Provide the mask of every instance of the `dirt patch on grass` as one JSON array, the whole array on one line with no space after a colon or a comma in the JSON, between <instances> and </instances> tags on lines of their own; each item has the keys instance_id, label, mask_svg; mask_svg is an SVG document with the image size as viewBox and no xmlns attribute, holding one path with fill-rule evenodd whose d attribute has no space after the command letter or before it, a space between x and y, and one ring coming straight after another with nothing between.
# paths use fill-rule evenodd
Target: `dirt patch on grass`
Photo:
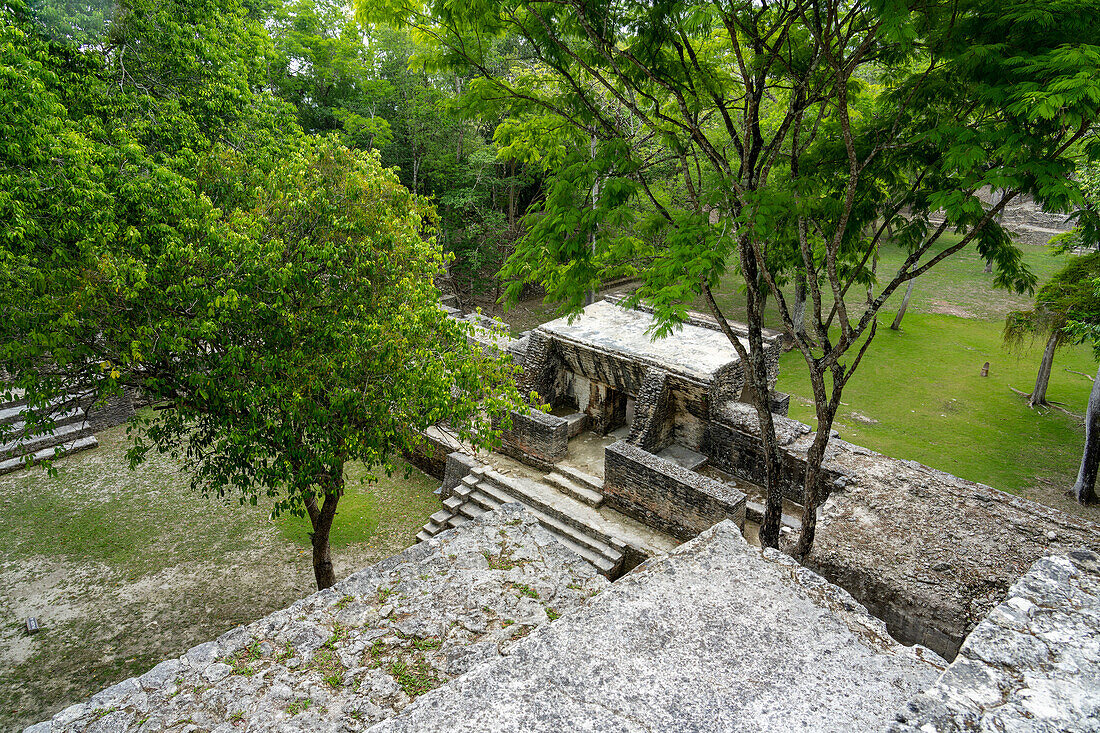
<instances>
[{"instance_id":1,"label":"dirt patch on grass","mask_svg":"<svg viewBox=\"0 0 1100 733\"><path fill-rule=\"evenodd\" d=\"M927 312L964 318L975 318L974 314L965 309L942 300L932 299L926 309Z\"/></svg>"},{"instance_id":2,"label":"dirt patch on grass","mask_svg":"<svg viewBox=\"0 0 1100 733\"><path fill-rule=\"evenodd\" d=\"M0 653L0 730L20 729L125 678L140 674L163 660L285 606L315 590L309 549L289 539L268 516L269 507L239 506L204 497L190 489L188 476L167 456L154 456L132 473L125 464L125 428L100 433L100 448L58 461L56 478L36 469L0 477ZM362 540L333 551L339 578L410 546L418 529L440 505L432 492L437 482L418 473L405 480L402 473L361 490L372 492L373 532L363 534ZM22 624L29 615L38 618L43 631L28 637Z\"/></svg>"}]
</instances>

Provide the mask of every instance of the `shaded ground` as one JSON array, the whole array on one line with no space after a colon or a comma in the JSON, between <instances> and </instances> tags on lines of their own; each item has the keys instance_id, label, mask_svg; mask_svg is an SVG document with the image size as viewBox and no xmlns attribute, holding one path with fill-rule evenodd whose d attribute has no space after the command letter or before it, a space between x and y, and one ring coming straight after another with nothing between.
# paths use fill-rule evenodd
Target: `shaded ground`
<instances>
[{"instance_id":1,"label":"shaded ground","mask_svg":"<svg viewBox=\"0 0 1100 733\"><path fill-rule=\"evenodd\" d=\"M19 729L122 679L141 673L158 662L290 603L315 589L300 519L269 520L267 507L228 505L193 492L176 462L158 455L131 473L125 465L125 427L99 433L100 448L58 461L56 478L34 469L0 477L0 704L0 730ZM340 540L334 554L339 577L408 547L428 515L439 508L435 481L416 471L368 485L348 480L351 494L338 515ZM21 625L28 615L38 618L44 631L26 636ZM363 472L349 469L350 480Z\"/></svg>"}]
</instances>

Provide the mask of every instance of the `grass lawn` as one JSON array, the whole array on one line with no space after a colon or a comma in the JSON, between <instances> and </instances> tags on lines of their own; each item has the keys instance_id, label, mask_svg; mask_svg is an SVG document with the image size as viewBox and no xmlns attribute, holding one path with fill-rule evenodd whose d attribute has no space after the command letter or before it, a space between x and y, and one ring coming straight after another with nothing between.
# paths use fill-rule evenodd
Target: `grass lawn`
<instances>
[{"instance_id":1,"label":"grass lawn","mask_svg":"<svg viewBox=\"0 0 1100 733\"><path fill-rule=\"evenodd\" d=\"M1074 482L1084 442L1081 422L1056 410L1032 410L1010 388L1031 392L1044 344L1043 340L1009 353L1000 339L1005 315L1011 310L1030 308L1032 298L992 287L993 275L984 273L984 263L971 248L947 259L918 279L900 333L889 329L904 290L897 291L882 309L878 336L846 390L837 428L845 439L895 457L911 459L939 469L1077 513L1082 509L1064 495ZM1065 347L1056 355L1048 398L1083 414L1091 386L1090 379L1064 370L1069 369L1092 375L1097 370L1088 347ZM791 417L813 423L812 395L801 354L792 351L782 357L779 389L792 393ZM1046 247L1024 246L1024 260L1042 284L1064 265L1066 258L1053 255ZM734 275L729 275L716 299L729 318L743 318L745 302ZM883 246L877 270L883 280L895 273L906 256L896 245ZM856 308L865 297L865 290L849 293L846 300ZM777 329L780 325L774 305L767 312L766 323ZM851 418L854 412L879 421L868 425ZM978 376L983 362L992 363L989 378Z\"/></svg>"},{"instance_id":2,"label":"grass lawn","mask_svg":"<svg viewBox=\"0 0 1100 733\"><path fill-rule=\"evenodd\" d=\"M1058 494L1073 485L1079 462L1083 436L1079 421L1057 410L1033 410L1009 388L1030 391L1043 344L1037 344L1019 354L1004 351L999 323L932 314L909 313L899 333L883 327L845 392L835 427L845 439L895 457L915 460L959 476L1070 509L1073 503L1059 499ZM1058 352L1048 394L1049 399L1062 402L1075 411L1083 411L1092 384L1087 378L1065 371L1096 372L1090 349L1072 346ZM792 394L790 416L814 425L812 395L801 354L793 350L782 357L778 389ZM985 361L991 364L988 378L979 375ZM853 418L853 414L879 422L872 424Z\"/></svg>"},{"instance_id":3,"label":"grass lawn","mask_svg":"<svg viewBox=\"0 0 1100 733\"><path fill-rule=\"evenodd\" d=\"M127 468L125 426L98 433L100 447L58 461L56 477L34 468L0 477L0 676L0 730L17 729L46 718L58 710L241 624L253 621L315 590L305 519L285 517L272 522L269 507L207 499L190 489L188 475L169 457L154 454L133 472ZM339 578L412 545L416 532L441 505L433 492L439 483L415 470L367 484L358 480L365 472L355 464L348 469L348 494L340 503L335 522L333 558ZM21 631L23 618L38 617L43 630L32 637Z\"/></svg>"}]
</instances>

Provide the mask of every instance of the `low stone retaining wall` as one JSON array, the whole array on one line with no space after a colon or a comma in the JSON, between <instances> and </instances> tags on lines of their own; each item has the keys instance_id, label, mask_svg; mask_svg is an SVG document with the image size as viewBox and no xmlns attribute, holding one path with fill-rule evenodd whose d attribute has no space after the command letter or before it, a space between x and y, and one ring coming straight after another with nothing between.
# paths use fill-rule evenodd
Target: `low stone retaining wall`
<instances>
[{"instance_id":1,"label":"low stone retaining wall","mask_svg":"<svg viewBox=\"0 0 1100 733\"><path fill-rule=\"evenodd\" d=\"M569 422L564 418L539 411L532 408L526 414L517 412L511 413L512 427L502 433L503 445L500 451L520 460L545 469L564 458L567 451L569 436Z\"/></svg>"},{"instance_id":2,"label":"low stone retaining wall","mask_svg":"<svg viewBox=\"0 0 1100 733\"><path fill-rule=\"evenodd\" d=\"M746 495L731 487L684 468L677 464L643 450L625 441L619 441L605 448L604 489L605 505L681 540L689 540L722 520L729 519L743 529L745 519Z\"/></svg>"},{"instance_id":3,"label":"low stone retaining wall","mask_svg":"<svg viewBox=\"0 0 1100 733\"><path fill-rule=\"evenodd\" d=\"M701 451L706 455L712 465L740 479L762 486L766 484L764 458L755 407L746 403L728 402L715 408L707 425ZM812 439L812 429L803 423L778 415L773 416L783 462L782 489L786 499L800 503L802 499L806 451ZM845 481L843 473L826 466L823 480L831 487L842 486Z\"/></svg>"}]
</instances>

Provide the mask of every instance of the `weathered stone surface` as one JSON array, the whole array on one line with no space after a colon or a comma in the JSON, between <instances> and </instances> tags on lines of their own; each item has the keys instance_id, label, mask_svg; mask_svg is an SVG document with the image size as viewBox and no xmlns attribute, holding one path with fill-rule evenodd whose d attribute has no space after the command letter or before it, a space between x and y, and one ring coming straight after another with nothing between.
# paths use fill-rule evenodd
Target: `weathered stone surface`
<instances>
[{"instance_id":1,"label":"weathered stone surface","mask_svg":"<svg viewBox=\"0 0 1100 733\"><path fill-rule=\"evenodd\" d=\"M372 728L373 733L445 731L762 731L859 731L879 729L902 701L931 684L946 663L930 651L900 646L887 635L884 625L867 614L848 594L779 553L749 547L733 524L724 521L662 559L652 560L596 597L590 604L515 645L507 657L473 670L444 688L423 696L400 715Z\"/></svg>"},{"instance_id":2,"label":"weathered stone surface","mask_svg":"<svg viewBox=\"0 0 1100 733\"><path fill-rule=\"evenodd\" d=\"M834 490L821 510L815 546L806 564L844 588L886 622L895 638L926 645L950 660L966 636L1004 598L1010 586L1044 554L1064 554L1082 547L1100 552L1100 525L913 462L896 460L834 438L826 454L826 466L849 480L842 490ZM802 450L812 436L804 436L791 447Z\"/></svg>"},{"instance_id":3,"label":"weathered stone surface","mask_svg":"<svg viewBox=\"0 0 1100 733\"><path fill-rule=\"evenodd\" d=\"M1100 555L1086 551L1042 558L1011 589L1008 597L968 637L957 658L932 688L912 700L898 715L898 721L889 727L890 733L962 733L966 731L1030 731L1080 733L1100 730Z\"/></svg>"},{"instance_id":4,"label":"weathered stone surface","mask_svg":"<svg viewBox=\"0 0 1100 733\"><path fill-rule=\"evenodd\" d=\"M743 529L746 509L746 495L733 487L706 477L624 441L619 441L606 448L603 492L607 506L681 540L689 540L718 522L728 518Z\"/></svg>"},{"instance_id":5,"label":"weathered stone surface","mask_svg":"<svg viewBox=\"0 0 1100 733\"><path fill-rule=\"evenodd\" d=\"M30 729L37 733L64 731L229 731L238 723L250 731L355 731L397 713L420 693L507 652L514 642L535 628L585 603L588 597L608 586L591 565L559 544L516 504L507 504L460 529L444 533L343 580L331 589L313 594L283 610L189 650L181 659L165 661L145 674L114 686Z\"/></svg>"}]
</instances>

